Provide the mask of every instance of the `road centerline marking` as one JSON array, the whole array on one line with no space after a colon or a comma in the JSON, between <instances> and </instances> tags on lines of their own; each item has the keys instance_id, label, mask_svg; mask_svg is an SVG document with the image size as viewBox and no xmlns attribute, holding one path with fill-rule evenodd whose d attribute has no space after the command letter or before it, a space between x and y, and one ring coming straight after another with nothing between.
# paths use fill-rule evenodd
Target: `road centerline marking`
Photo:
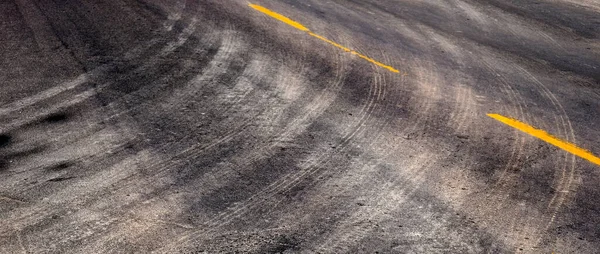
<instances>
[{"instance_id":1,"label":"road centerline marking","mask_svg":"<svg viewBox=\"0 0 600 254\"><path fill-rule=\"evenodd\" d=\"M301 24L285 16L270 10L262 6L253 4L249 4L250 7L269 16L289 25L297 29L305 32L309 35L325 42L343 50L359 57L371 63L395 73L400 73L400 71L388 65L382 63L366 56L353 50L343 46L339 44L324 37L314 33L307 28Z\"/></svg>"},{"instance_id":2,"label":"road centerline marking","mask_svg":"<svg viewBox=\"0 0 600 254\"><path fill-rule=\"evenodd\" d=\"M542 140L559 148L595 164L600 166L600 158L597 157L589 151L579 147L572 143L565 141L553 136L545 131L531 126L515 119L510 118L497 114L486 114L490 117L505 124L530 135Z\"/></svg>"}]
</instances>

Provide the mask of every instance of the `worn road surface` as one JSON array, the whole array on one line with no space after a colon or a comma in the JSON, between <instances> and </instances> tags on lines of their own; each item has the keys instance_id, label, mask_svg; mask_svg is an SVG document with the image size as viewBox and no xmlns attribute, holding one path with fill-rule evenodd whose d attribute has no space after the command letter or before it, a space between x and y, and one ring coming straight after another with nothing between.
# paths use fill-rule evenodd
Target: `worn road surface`
<instances>
[{"instance_id":1,"label":"worn road surface","mask_svg":"<svg viewBox=\"0 0 600 254\"><path fill-rule=\"evenodd\" d=\"M600 0L304 0L1 0L0 11L0 253L492 253L597 253L600 248L600 165L489 116L494 113L540 129L560 140L596 154L600 153Z\"/></svg>"}]
</instances>

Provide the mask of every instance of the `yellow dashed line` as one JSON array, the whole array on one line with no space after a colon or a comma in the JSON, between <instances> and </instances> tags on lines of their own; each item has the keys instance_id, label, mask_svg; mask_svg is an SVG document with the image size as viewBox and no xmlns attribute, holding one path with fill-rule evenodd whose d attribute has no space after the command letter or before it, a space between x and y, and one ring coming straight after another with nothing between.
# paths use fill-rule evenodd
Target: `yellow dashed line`
<instances>
[{"instance_id":1,"label":"yellow dashed line","mask_svg":"<svg viewBox=\"0 0 600 254\"><path fill-rule=\"evenodd\" d=\"M309 35L319 39L332 45L343 50L359 57L369 62L395 73L400 73L400 71L390 66L384 64L366 56L348 48L341 45L326 38L316 34L312 32L307 28L301 24L273 11L261 6L253 4L249 4L250 7L254 8L254 9L274 18L291 26L295 28L308 33Z\"/></svg>"},{"instance_id":2,"label":"yellow dashed line","mask_svg":"<svg viewBox=\"0 0 600 254\"><path fill-rule=\"evenodd\" d=\"M387 69L392 72L397 73L399 73L400 72L396 69L392 67L381 63L370 58L355 51L353 51L350 53L357 55L357 56L370 62L383 68Z\"/></svg>"},{"instance_id":3,"label":"yellow dashed line","mask_svg":"<svg viewBox=\"0 0 600 254\"><path fill-rule=\"evenodd\" d=\"M249 6L261 12L270 16L287 24L293 27L306 32L309 32L309 29L305 27L299 23L292 20L280 14L279 14L259 5L249 4Z\"/></svg>"},{"instance_id":4,"label":"yellow dashed line","mask_svg":"<svg viewBox=\"0 0 600 254\"><path fill-rule=\"evenodd\" d=\"M590 152L584 149L578 147L574 144L561 140L549 134L543 130L537 129L533 127L514 119L509 118L498 114L487 114L488 116L497 120L503 123L528 134L544 141L568 152L587 160L597 165L600 165L600 158L597 157Z\"/></svg>"},{"instance_id":5,"label":"yellow dashed line","mask_svg":"<svg viewBox=\"0 0 600 254\"><path fill-rule=\"evenodd\" d=\"M347 52L354 52L348 48L345 47L332 41L325 38L312 32L308 32L308 34L312 36L322 40Z\"/></svg>"}]
</instances>

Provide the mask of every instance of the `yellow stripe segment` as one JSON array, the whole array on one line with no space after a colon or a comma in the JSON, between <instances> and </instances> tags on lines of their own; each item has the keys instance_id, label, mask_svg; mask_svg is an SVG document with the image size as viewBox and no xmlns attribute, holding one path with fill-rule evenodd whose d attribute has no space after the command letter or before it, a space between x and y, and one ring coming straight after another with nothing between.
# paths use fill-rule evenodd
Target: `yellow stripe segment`
<instances>
[{"instance_id":1,"label":"yellow stripe segment","mask_svg":"<svg viewBox=\"0 0 600 254\"><path fill-rule=\"evenodd\" d=\"M309 32L309 36L310 35L326 42L343 50L347 52L351 52L352 50L334 42L323 37L312 32Z\"/></svg>"},{"instance_id":2,"label":"yellow stripe segment","mask_svg":"<svg viewBox=\"0 0 600 254\"><path fill-rule=\"evenodd\" d=\"M566 151L589 161L597 165L600 165L600 159L590 152L584 149L578 147L574 144L564 141L549 134L546 131L538 129L514 119L510 118L497 114L487 114L488 116L514 128L540 139L557 147Z\"/></svg>"},{"instance_id":3,"label":"yellow stripe segment","mask_svg":"<svg viewBox=\"0 0 600 254\"><path fill-rule=\"evenodd\" d=\"M396 69L392 67L381 63L370 58L355 51L352 51L351 53L356 55L361 58L366 60L376 65L386 69L390 71L395 73L399 73L399 70Z\"/></svg>"},{"instance_id":4,"label":"yellow stripe segment","mask_svg":"<svg viewBox=\"0 0 600 254\"><path fill-rule=\"evenodd\" d=\"M254 9L274 18L302 31L306 32L310 35L345 51L355 55L369 62L395 73L400 73L400 71L390 66L384 64L350 49L312 32L307 28L301 24L273 11L261 6L253 4L249 4L250 7L254 8Z\"/></svg>"},{"instance_id":5,"label":"yellow stripe segment","mask_svg":"<svg viewBox=\"0 0 600 254\"><path fill-rule=\"evenodd\" d=\"M249 4L249 6L261 12L270 16L287 24L300 30L307 32L311 31L310 30L299 23L292 20L280 14L279 14L259 5Z\"/></svg>"}]
</instances>

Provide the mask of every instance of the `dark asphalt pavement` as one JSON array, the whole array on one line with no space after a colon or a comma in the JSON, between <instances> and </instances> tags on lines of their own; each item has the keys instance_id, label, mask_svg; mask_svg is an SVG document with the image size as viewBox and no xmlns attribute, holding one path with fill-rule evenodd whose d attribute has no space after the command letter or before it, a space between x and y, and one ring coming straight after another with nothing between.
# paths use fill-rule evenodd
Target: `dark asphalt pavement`
<instances>
[{"instance_id":1,"label":"dark asphalt pavement","mask_svg":"<svg viewBox=\"0 0 600 254\"><path fill-rule=\"evenodd\" d=\"M518 120L600 155L600 2L596 0L308 0L302 1L284 0L1 0L0 9L0 253L484 253L597 253L600 248L600 166L488 117L492 112ZM254 3L294 20L323 39L297 29L249 6ZM374 61L398 69L399 74L377 65Z\"/></svg>"}]
</instances>

